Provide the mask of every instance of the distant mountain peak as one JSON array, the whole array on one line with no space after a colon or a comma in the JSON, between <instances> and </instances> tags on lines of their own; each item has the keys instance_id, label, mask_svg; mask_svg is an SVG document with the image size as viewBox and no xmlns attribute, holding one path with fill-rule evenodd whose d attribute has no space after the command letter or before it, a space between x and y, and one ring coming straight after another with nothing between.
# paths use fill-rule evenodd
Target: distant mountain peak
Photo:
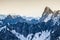
<instances>
[{"instance_id":1,"label":"distant mountain peak","mask_svg":"<svg viewBox=\"0 0 60 40\"><path fill-rule=\"evenodd\" d=\"M52 12L53 14L53 12L49 7L45 7L45 8L44 12L51 13Z\"/></svg>"},{"instance_id":2,"label":"distant mountain peak","mask_svg":"<svg viewBox=\"0 0 60 40\"><path fill-rule=\"evenodd\" d=\"M59 15L60 17L60 10L56 10L58 11L54 11L54 15L55 17Z\"/></svg>"},{"instance_id":3,"label":"distant mountain peak","mask_svg":"<svg viewBox=\"0 0 60 40\"><path fill-rule=\"evenodd\" d=\"M11 15L6 16L9 17L11 17Z\"/></svg>"},{"instance_id":4,"label":"distant mountain peak","mask_svg":"<svg viewBox=\"0 0 60 40\"><path fill-rule=\"evenodd\" d=\"M55 12L60 14L60 10L57 11Z\"/></svg>"},{"instance_id":5,"label":"distant mountain peak","mask_svg":"<svg viewBox=\"0 0 60 40\"><path fill-rule=\"evenodd\" d=\"M48 22L47 21L50 20L54 13L49 7L45 7L45 9L42 15L41 19L42 23L44 21ZM47 20L47 19L48 19L49 20Z\"/></svg>"},{"instance_id":6,"label":"distant mountain peak","mask_svg":"<svg viewBox=\"0 0 60 40\"><path fill-rule=\"evenodd\" d=\"M45 15L53 13L53 12L49 7L45 7L45 9L42 15L42 16Z\"/></svg>"},{"instance_id":7,"label":"distant mountain peak","mask_svg":"<svg viewBox=\"0 0 60 40\"><path fill-rule=\"evenodd\" d=\"M42 15L41 20L45 22L47 22L52 19L55 19L52 21L60 19L60 10L55 11L53 12L49 7L45 7L45 9Z\"/></svg>"}]
</instances>

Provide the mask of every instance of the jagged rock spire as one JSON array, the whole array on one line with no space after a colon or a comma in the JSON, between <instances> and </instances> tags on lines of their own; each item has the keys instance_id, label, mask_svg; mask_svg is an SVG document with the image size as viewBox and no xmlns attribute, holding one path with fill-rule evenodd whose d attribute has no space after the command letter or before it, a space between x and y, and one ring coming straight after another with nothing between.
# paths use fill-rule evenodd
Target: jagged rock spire
<instances>
[{"instance_id":1,"label":"jagged rock spire","mask_svg":"<svg viewBox=\"0 0 60 40\"><path fill-rule=\"evenodd\" d=\"M49 14L54 12L48 7L45 7L45 9L43 13L43 15Z\"/></svg>"},{"instance_id":2,"label":"jagged rock spire","mask_svg":"<svg viewBox=\"0 0 60 40\"><path fill-rule=\"evenodd\" d=\"M44 12L48 12L51 13L52 11L49 7L45 7L45 8Z\"/></svg>"}]
</instances>

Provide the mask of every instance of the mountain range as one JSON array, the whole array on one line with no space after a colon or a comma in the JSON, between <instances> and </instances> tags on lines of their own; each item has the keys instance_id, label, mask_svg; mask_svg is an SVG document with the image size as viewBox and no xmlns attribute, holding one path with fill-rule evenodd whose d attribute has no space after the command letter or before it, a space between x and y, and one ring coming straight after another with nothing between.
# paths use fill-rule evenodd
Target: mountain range
<instances>
[{"instance_id":1,"label":"mountain range","mask_svg":"<svg viewBox=\"0 0 60 40\"><path fill-rule=\"evenodd\" d=\"M60 10L54 11L52 11L49 7L45 7L45 9L42 15L39 19L30 17L26 18L28 17L24 17L17 15L11 15L5 16L7 15L1 15L0 18L0 40L60 40Z\"/></svg>"}]
</instances>

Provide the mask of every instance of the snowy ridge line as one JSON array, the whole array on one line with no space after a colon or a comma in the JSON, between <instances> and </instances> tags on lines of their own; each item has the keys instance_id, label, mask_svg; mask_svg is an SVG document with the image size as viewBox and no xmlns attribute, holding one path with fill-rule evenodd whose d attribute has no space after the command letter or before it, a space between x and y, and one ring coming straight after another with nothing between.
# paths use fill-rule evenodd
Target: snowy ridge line
<instances>
[{"instance_id":1,"label":"snowy ridge line","mask_svg":"<svg viewBox=\"0 0 60 40\"><path fill-rule=\"evenodd\" d=\"M6 26L2 27L1 26L0 31L6 28Z\"/></svg>"},{"instance_id":2,"label":"snowy ridge line","mask_svg":"<svg viewBox=\"0 0 60 40\"><path fill-rule=\"evenodd\" d=\"M50 40L50 31L47 30L46 31L39 32L34 35L34 37L32 38L33 34L29 34L27 37L24 37L23 35L17 32L15 30L11 30L11 31L7 28L7 30L14 34L18 39L20 39L20 40L31 40L32 39L32 40ZM41 35L40 34L41 34ZM40 35L40 36L39 36Z\"/></svg>"},{"instance_id":3,"label":"snowy ridge line","mask_svg":"<svg viewBox=\"0 0 60 40\"><path fill-rule=\"evenodd\" d=\"M0 30L1 31L4 29L6 29L16 36L18 39L23 40L32 40L30 39L35 40L41 40L39 39L43 40L47 40L47 38L49 39L51 38L47 36L50 36L50 31L48 31L48 30L36 33L35 34L33 38L32 39L33 34L29 34L27 35L29 36L25 37L21 34L15 31L16 30L11 30L5 26L3 27L1 27ZM40 35L40 36L39 37L39 35Z\"/></svg>"},{"instance_id":4,"label":"snowy ridge line","mask_svg":"<svg viewBox=\"0 0 60 40\"><path fill-rule=\"evenodd\" d=\"M18 15L0 15L0 19L3 20L8 17L11 17L13 19L21 17L23 19L30 21L33 19L38 20L41 18L39 17L30 17Z\"/></svg>"},{"instance_id":5,"label":"snowy ridge line","mask_svg":"<svg viewBox=\"0 0 60 40\"><path fill-rule=\"evenodd\" d=\"M15 35L18 39L23 40L28 40L32 38L30 37L34 34L27 35L29 36L27 38L22 35L14 30L10 31L7 27L8 31L9 31Z\"/></svg>"},{"instance_id":6,"label":"snowy ridge line","mask_svg":"<svg viewBox=\"0 0 60 40\"><path fill-rule=\"evenodd\" d=\"M51 19L52 15L53 14L49 14L47 18L45 18L44 22L47 22Z\"/></svg>"}]
</instances>

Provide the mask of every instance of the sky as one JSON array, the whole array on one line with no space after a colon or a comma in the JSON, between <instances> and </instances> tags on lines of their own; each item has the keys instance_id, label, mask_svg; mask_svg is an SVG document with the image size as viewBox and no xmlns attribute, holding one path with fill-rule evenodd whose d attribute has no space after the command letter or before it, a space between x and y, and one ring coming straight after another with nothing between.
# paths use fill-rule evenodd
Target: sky
<instances>
[{"instance_id":1,"label":"sky","mask_svg":"<svg viewBox=\"0 0 60 40\"><path fill-rule=\"evenodd\" d=\"M30 17L41 17L42 13L43 13L44 9L46 6L50 7L52 11L56 10L60 10L60 0L0 0L0 15L10 15L8 14L13 15L17 15Z\"/></svg>"}]
</instances>

